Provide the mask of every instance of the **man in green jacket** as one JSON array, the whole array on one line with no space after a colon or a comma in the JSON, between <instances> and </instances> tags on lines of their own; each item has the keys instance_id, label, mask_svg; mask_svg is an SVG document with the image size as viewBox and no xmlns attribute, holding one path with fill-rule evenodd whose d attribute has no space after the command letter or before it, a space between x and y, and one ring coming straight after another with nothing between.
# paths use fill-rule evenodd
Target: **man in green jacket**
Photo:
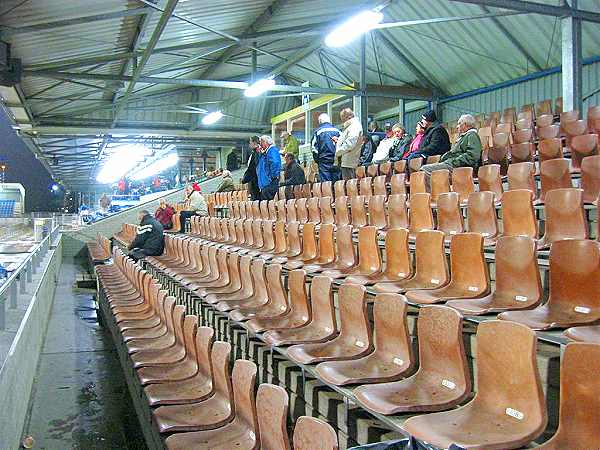
<instances>
[{"instance_id":1,"label":"man in green jacket","mask_svg":"<svg viewBox=\"0 0 600 450\"><path fill-rule=\"evenodd\" d=\"M296 160L298 160L299 154L299 143L297 139L293 135L286 131L281 133L282 144L283 142L282 148L283 147L282 151L284 155L290 153L294 155Z\"/></svg>"},{"instance_id":2,"label":"man in green jacket","mask_svg":"<svg viewBox=\"0 0 600 450\"><path fill-rule=\"evenodd\" d=\"M459 138L452 146L450 150L442 155L439 163L428 164L421 167L421 171L425 172L426 176L426 183L429 188L430 184L430 178L433 171L445 169L449 170L451 175L453 169L459 167L472 167L476 171L480 163L482 151L482 145L479 136L475 127L476 122L473 116L469 114L465 114L459 118L458 123Z\"/></svg>"}]
</instances>

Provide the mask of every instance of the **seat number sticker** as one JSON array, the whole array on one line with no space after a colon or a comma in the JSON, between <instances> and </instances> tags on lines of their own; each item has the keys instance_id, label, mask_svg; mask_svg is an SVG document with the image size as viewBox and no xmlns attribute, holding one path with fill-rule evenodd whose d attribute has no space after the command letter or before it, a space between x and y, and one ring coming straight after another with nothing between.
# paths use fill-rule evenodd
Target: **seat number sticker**
<instances>
[{"instance_id":1,"label":"seat number sticker","mask_svg":"<svg viewBox=\"0 0 600 450\"><path fill-rule=\"evenodd\" d=\"M521 302L525 302L529 299L527 298L529 297L519 295L515 296L515 300Z\"/></svg>"},{"instance_id":2,"label":"seat number sticker","mask_svg":"<svg viewBox=\"0 0 600 450\"><path fill-rule=\"evenodd\" d=\"M591 309L587 307L580 306L576 306L573 311L584 314L589 314L591 311Z\"/></svg>"},{"instance_id":3,"label":"seat number sticker","mask_svg":"<svg viewBox=\"0 0 600 450\"><path fill-rule=\"evenodd\" d=\"M286 306L282 305L281 307L280 305L280 310L283 311L284 311L288 308Z\"/></svg>"},{"instance_id":4,"label":"seat number sticker","mask_svg":"<svg viewBox=\"0 0 600 450\"><path fill-rule=\"evenodd\" d=\"M365 347L365 345L362 341L358 340L355 343L356 346L359 347Z\"/></svg>"},{"instance_id":5,"label":"seat number sticker","mask_svg":"<svg viewBox=\"0 0 600 450\"><path fill-rule=\"evenodd\" d=\"M431 283L434 284L439 284L440 282L440 280L438 279L431 279Z\"/></svg>"},{"instance_id":6,"label":"seat number sticker","mask_svg":"<svg viewBox=\"0 0 600 450\"><path fill-rule=\"evenodd\" d=\"M398 358L394 358L393 361L393 363L399 366L401 366L405 363L404 362L402 359Z\"/></svg>"},{"instance_id":7,"label":"seat number sticker","mask_svg":"<svg viewBox=\"0 0 600 450\"><path fill-rule=\"evenodd\" d=\"M400 277L406 277L406 274L403 272L399 272L398 275Z\"/></svg>"},{"instance_id":8,"label":"seat number sticker","mask_svg":"<svg viewBox=\"0 0 600 450\"><path fill-rule=\"evenodd\" d=\"M510 416L519 420L523 420L524 419L524 415L523 413L519 411L509 407L510 408L506 408L505 413Z\"/></svg>"},{"instance_id":9,"label":"seat number sticker","mask_svg":"<svg viewBox=\"0 0 600 450\"><path fill-rule=\"evenodd\" d=\"M479 289L477 287L473 286L469 286L468 289L469 291L473 292L477 292Z\"/></svg>"},{"instance_id":10,"label":"seat number sticker","mask_svg":"<svg viewBox=\"0 0 600 450\"><path fill-rule=\"evenodd\" d=\"M443 386L449 389L453 390L456 388L456 384L453 382L449 380L443 379L441 383L442 385Z\"/></svg>"}]
</instances>

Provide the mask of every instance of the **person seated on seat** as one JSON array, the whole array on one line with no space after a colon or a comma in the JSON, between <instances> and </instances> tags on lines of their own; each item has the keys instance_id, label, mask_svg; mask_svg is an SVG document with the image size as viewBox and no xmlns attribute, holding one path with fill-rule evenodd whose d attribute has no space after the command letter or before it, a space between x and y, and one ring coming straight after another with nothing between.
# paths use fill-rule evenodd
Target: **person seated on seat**
<instances>
[{"instance_id":1,"label":"person seated on seat","mask_svg":"<svg viewBox=\"0 0 600 450\"><path fill-rule=\"evenodd\" d=\"M163 227L163 229L168 230L172 228L173 224L172 219L175 212L174 208L163 200L160 200L159 206L155 213L155 217Z\"/></svg>"},{"instance_id":2,"label":"person seated on seat","mask_svg":"<svg viewBox=\"0 0 600 450\"><path fill-rule=\"evenodd\" d=\"M286 199L290 199L294 198L293 191L293 185L301 185L306 183L306 179L304 170L296 160L295 155L291 153L285 153L284 181L280 183L280 186L285 186Z\"/></svg>"},{"instance_id":3,"label":"person seated on seat","mask_svg":"<svg viewBox=\"0 0 600 450\"><path fill-rule=\"evenodd\" d=\"M178 232L185 233L185 225L188 219L193 216L208 216L208 206L206 201L201 192L201 188L197 183L193 183L193 185L187 189L186 204L189 205L187 210L181 211L180 216L181 228Z\"/></svg>"},{"instance_id":4,"label":"person seated on seat","mask_svg":"<svg viewBox=\"0 0 600 450\"><path fill-rule=\"evenodd\" d=\"M220 184L216 190L216 192L226 192L233 191L235 190L235 186L229 170L224 170L222 174L222 180Z\"/></svg>"},{"instance_id":5,"label":"person seated on seat","mask_svg":"<svg viewBox=\"0 0 600 450\"><path fill-rule=\"evenodd\" d=\"M402 146L410 142L410 135L407 135L404 128L401 124L397 123L392 126L393 133L390 138L389 136L382 140L373 156L372 163L375 164L379 164L389 159L391 160L393 156L397 154Z\"/></svg>"},{"instance_id":6,"label":"person seated on seat","mask_svg":"<svg viewBox=\"0 0 600 450\"><path fill-rule=\"evenodd\" d=\"M442 155L450 150L450 141L448 133L441 122L438 121L435 111L431 110L424 114L423 114L420 122L425 131L424 135L416 152L410 154L407 159L411 159L417 157L426 158L429 156L438 155Z\"/></svg>"},{"instance_id":7,"label":"person seated on seat","mask_svg":"<svg viewBox=\"0 0 600 450\"><path fill-rule=\"evenodd\" d=\"M404 146L404 150L398 159L408 160L412 154L415 154L418 150L425 133L425 129L420 122L418 122L415 129L416 135L412 139L408 145ZM397 159L393 159L394 161Z\"/></svg>"},{"instance_id":8,"label":"person seated on seat","mask_svg":"<svg viewBox=\"0 0 600 450\"><path fill-rule=\"evenodd\" d=\"M297 159L299 155L299 143L296 137L295 137L290 133L286 131L283 131L280 136L282 142L283 150L283 154L292 153Z\"/></svg>"},{"instance_id":9,"label":"person seated on seat","mask_svg":"<svg viewBox=\"0 0 600 450\"><path fill-rule=\"evenodd\" d=\"M428 186L432 171L446 169L451 173L453 169L459 167L472 167L476 171L481 160L482 148L482 144L477 131L475 118L470 114L465 114L460 117L458 121L459 138L449 151L442 155L439 163L427 164L420 168L426 175L426 182Z\"/></svg>"},{"instance_id":10,"label":"person seated on seat","mask_svg":"<svg viewBox=\"0 0 600 450\"><path fill-rule=\"evenodd\" d=\"M146 210L141 210L138 214L140 223L137 229L135 238L129 247L130 253L127 255L137 262L147 256L157 256L162 255L164 248L164 235L162 225Z\"/></svg>"}]
</instances>

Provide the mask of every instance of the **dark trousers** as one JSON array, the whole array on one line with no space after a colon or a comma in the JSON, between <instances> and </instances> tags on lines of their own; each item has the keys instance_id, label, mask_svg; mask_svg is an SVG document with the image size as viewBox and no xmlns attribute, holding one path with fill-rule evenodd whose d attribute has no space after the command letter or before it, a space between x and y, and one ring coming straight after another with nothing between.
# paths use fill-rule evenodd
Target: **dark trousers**
<instances>
[{"instance_id":1,"label":"dark trousers","mask_svg":"<svg viewBox=\"0 0 600 450\"><path fill-rule=\"evenodd\" d=\"M277 179L273 179L270 184L264 187L260 190L262 200L272 200L275 196L278 191L279 185L279 180Z\"/></svg>"},{"instance_id":2,"label":"dark trousers","mask_svg":"<svg viewBox=\"0 0 600 450\"><path fill-rule=\"evenodd\" d=\"M355 168L347 167L341 167L341 169L342 179L346 180L356 178Z\"/></svg>"},{"instance_id":3,"label":"dark trousers","mask_svg":"<svg viewBox=\"0 0 600 450\"><path fill-rule=\"evenodd\" d=\"M338 177L336 168L333 164L319 163L318 168L319 180L320 182L333 181L331 182L337 181Z\"/></svg>"},{"instance_id":4,"label":"dark trousers","mask_svg":"<svg viewBox=\"0 0 600 450\"><path fill-rule=\"evenodd\" d=\"M184 233L185 231L185 226L190 217L192 217L196 215L196 211L181 211L180 214L181 230L180 228L179 232Z\"/></svg>"},{"instance_id":5,"label":"dark trousers","mask_svg":"<svg viewBox=\"0 0 600 450\"><path fill-rule=\"evenodd\" d=\"M133 248L128 254L128 256L136 262L140 260L145 258L146 256L150 256L149 252L147 250L138 248Z\"/></svg>"}]
</instances>

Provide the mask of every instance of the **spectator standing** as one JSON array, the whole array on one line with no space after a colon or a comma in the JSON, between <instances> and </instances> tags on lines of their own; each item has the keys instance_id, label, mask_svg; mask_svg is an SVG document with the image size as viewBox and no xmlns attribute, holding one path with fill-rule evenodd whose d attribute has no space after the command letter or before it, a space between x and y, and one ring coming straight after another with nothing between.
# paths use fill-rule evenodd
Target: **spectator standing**
<instances>
[{"instance_id":1,"label":"spectator standing","mask_svg":"<svg viewBox=\"0 0 600 450\"><path fill-rule=\"evenodd\" d=\"M283 153L285 154L290 153L294 155L296 159L299 157L299 143L296 137L295 137L290 133L284 130L280 136L282 140L283 148Z\"/></svg>"},{"instance_id":2,"label":"spectator standing","mask_svg":"<svg viewBox=\"0 0 600 450\"><path fill-rule=\"evenodd\" d=\"M220 184L216 190L216 192L228 192L233 191L235 190L235 186L229 170L224 170L222 174L222 180Z\"/></svg>"},{"instance_id":3,"label":"spectator standing","mask_svg":"<svg viewBox=\"0 0 600 450\"><path fill-rule=\"evenodd\" d=\"M226 161L226 166L227 170L232 171L236 170L240 167L239 166L238 156L235 149L228 154Z\"/></svg>"},{"instance_id":4,"label":"spectator standing","mask_svg":"<svg viewBox=\"0 0 600 450\"><path fill-rule=\"evenodd\" d=\"M261 150L260 157L258 161L257 169L258 185L262 200L272 200L277 192L279 186L279 182L281 169L281 157L278 149L273 142L272 136L264 135L260 137L260 146Z\"/></svg>"},{"instance_id":5,"label":"spectator standing","mask_svg":"<svg viewBox=\"0 0 600 450\"><path fill-rule=\"evenodd\" d=\"M163 227L163 229L168 230L172 228L173 224L172 219L175 212L174 208L163 200L161 200L158 208L155 213L155 217Z\"/></svg>"},{"instance_id":6,"label":"spectator standing","mask_svg":"<svg viewBox=\"0 0 600 450\"><path fill-rule=\"evenodd\" d=\"M304 170L296 160L295 156L290 153L286 153L284 157L285 158L284 177L284 182L281 183L280 186L285 186L286 199L290 199L293 198L293 185L301 185L306 183L306 179L305 175Z\"/></svg>"},{"instance_id":7,"label":"spectator standing","mask_svg":"<svg viewBox=\"0 0 600 450\"><path fill-rule=\"evenodd\" d=\"M362 125L358 117L355 117L354 112L349 108L345 108L340 113L340 117L343 123L343 130L336 142L336 156L340 161L340 165L343 179L347 180L355 177L355 169L359 164L362 145L362 136L363 132Z\"/></svg>"},{"instance_id":8,"label":"spectator standing","mask_svg":"<svg viewBox=\"0 0 600 450\"><path fill-rule=\"evenodd\" d=\"M248 184L248 188L251 200L254 201L260 199L260 191L258 187L258 181L257 170L258 160L260 157L260 140L258 136L252 136L249 141L250 155L247 164L247 168L241 182L244 184Z\"/></svg>"},{"instance_id":9,"label":"spectator standing","mask_svg":"<svg viewBox=\"0 0 600 450\"><path fill-rule=\"evenodd\" d=\"M426 114L422 115L421 124L425 131L424 135L420 143L418 150L413 154L409 155L409 159L416 157L425 157L436 155L441 155L450 150L450 141L449 136L446 130L443 126L441 122L437 121L437 116L434 110L429 110Z\"/></svg>"},{"instance_id":10,"label":"spectator standing","mask_svg":"<svg viewBox=\"0 0 600 450\"><path fill-rule=\"evenodd\" d=\"M138 215L140 223L136 231L136 236L129 248L130 251L128 255L136 262L142 259L146 256L157 256L162 255L164 248L164 235L162 225L146 210L141 210Z\"/></svg>"},{"instance_id":11,"label":"spectator standing","mask_svg":"<svg viewBox=\"0 0 600 450\"><path fill-rule=\"evenodd\" d=\"M457 141L450 150L442 155L439 163L428 164L421 167L421 169L426 175L427 185L431 184L429 183L432 171L446 169L452 173L453 168L462 167L472 167L476 170L481 159L482 149L481 141L475 127L476 122L473 116L469 114L465 114L460 117L458 121L458 126L459 136Z\"/></svg>"},{"instance_id":12,"label":"spectator standing","mask_svg":"<svg viewBox=\"0 0 600 450\"><path fill-rule=\"evenodd\" d=\"M197 215L200 216L208 216L208 206L206 201L201 192L201 187L196 183L193 184L187 191L186 203L189 205L187 210L181 211L180 216L181 228L179 232L184 233L186 223L189 218Z\"/></svg>"},{"instance_id":13,"label":"spectator standing","mask_svg":"<svg viewBox=\"0 0 600 450\"><path fill-rule=\"evenodd\" d=\"M340 131L332 125L330 115L323 113L318 116L318 127L313 134L312 143L313 160L318 164L319 182L332 181L337 181L334 171L334 164L336 149L335 139L339 137Z\"/></svg>"}]
</instances>

